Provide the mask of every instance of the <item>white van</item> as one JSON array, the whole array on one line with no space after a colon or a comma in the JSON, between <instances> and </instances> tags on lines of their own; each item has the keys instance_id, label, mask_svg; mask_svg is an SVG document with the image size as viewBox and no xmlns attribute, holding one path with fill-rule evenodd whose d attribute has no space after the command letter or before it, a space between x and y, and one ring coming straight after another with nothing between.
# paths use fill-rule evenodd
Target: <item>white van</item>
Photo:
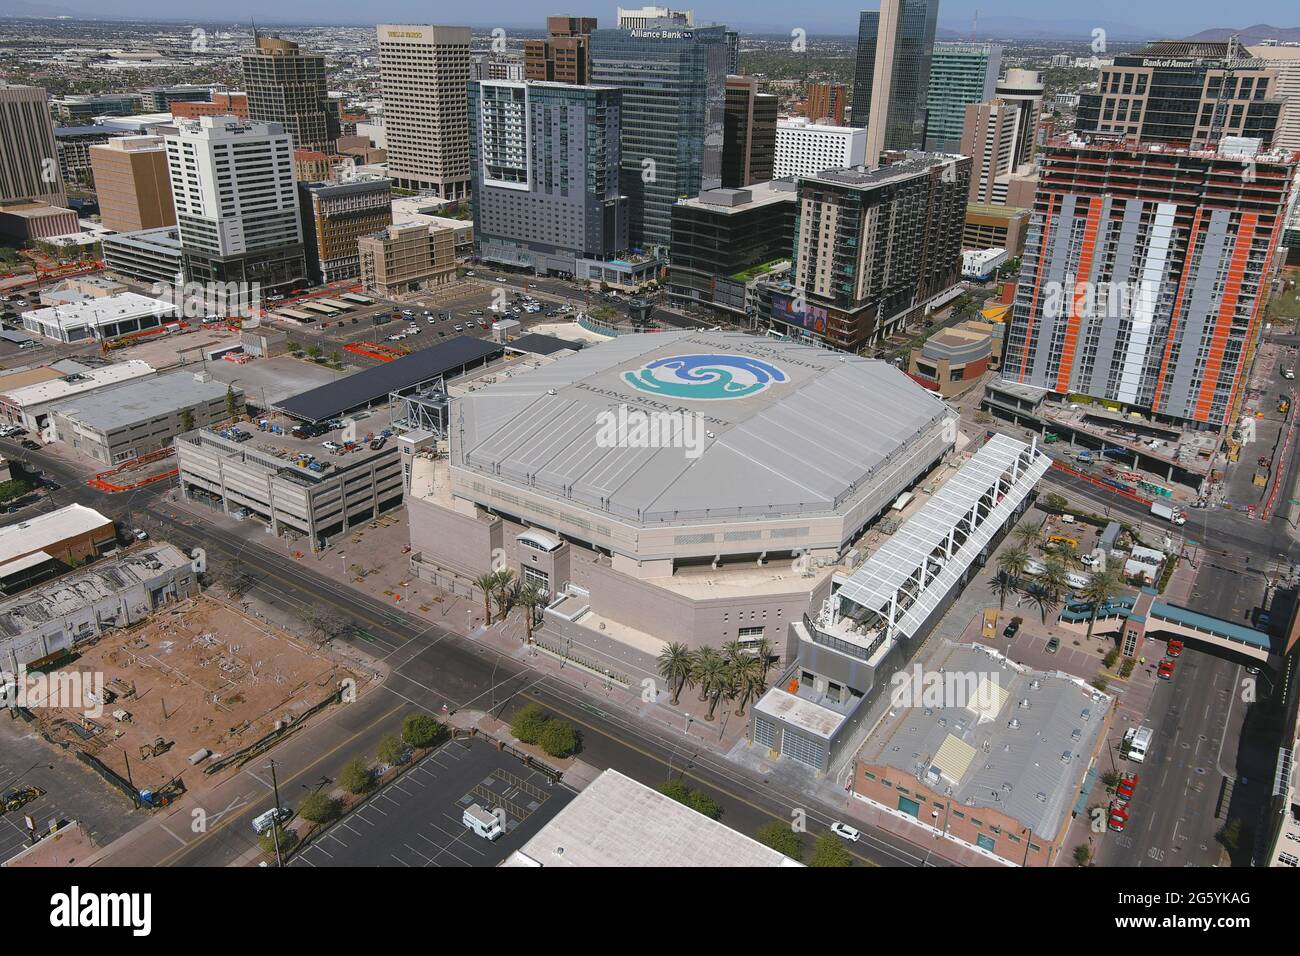
<instances>
[{"instance_id":1,"label":"white van","mask_svg":"<svg viewBox=\"0 0 1300 956\"><path fill-rule=\"evenodd\" d=\"M1153 734L1152 729L1145 727L1131 727L1124 733L1122 750L1130 760L1139 763L1143 762L1149 748Z\"/></svg>"},{"instance_id":2,"label":"white van","mask_svg":"<svg viewBox=\"0 0 1300 956\"><path fill-rule=\"evenodd\" d=\"M504 831L497 816L477 804L473 804L464 810L463 817L464 826L483 838L493 841L500 837Z\"/></svg>"},{"instance_id":3,"label":"white van","mask_svg":"<svg viewBox=\"0 0 1300 956\"><path fill-rule=\"evenodd\" d=\"M273 824L287 819L290 815L289 808L282 807L268 810L253 819L252 826L255 833L259 835L271 828Z\"/></svg>"}]
</instances>

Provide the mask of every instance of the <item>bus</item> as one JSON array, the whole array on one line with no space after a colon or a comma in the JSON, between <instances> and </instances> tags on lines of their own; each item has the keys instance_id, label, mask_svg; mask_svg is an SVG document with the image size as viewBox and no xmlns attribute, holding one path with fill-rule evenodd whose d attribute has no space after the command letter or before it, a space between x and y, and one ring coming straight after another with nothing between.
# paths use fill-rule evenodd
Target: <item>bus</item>
<instances>
[{"instance_id":1,"label":"bus","mask_svg":"<svg viewBox=\"0 0 1300 956\"><path fill-rule=\"evenodd\" d=\"M345 293L340 295L340 299L355 304L368 306L374 304L374 300L365 296L353 293Z\"/></svg>"}]
</instances>

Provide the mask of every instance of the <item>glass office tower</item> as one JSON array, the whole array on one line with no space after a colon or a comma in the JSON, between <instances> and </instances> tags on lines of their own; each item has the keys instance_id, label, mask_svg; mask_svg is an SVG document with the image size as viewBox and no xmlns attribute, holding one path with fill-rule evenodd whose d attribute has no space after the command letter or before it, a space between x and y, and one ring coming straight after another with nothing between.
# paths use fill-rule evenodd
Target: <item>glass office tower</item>
<instances>
[{"instance_id":1,"label":"glass office tower","mask_svg":"<svg viewBox=\"0 0 1300 956\"><path fill-rule=\"evenodd\" d=\"M630 245L635 249L665 248L670 244L672 208L677 200L720 186L724 129L727 46L724 26L687 26L669 21L659 21L640 28L595 30L591 35L592 82L622 88L621 171L622 191L629 200Z\"/></svg>"},{"instance_id":2,"label":"glass office tower","mask_svg":"<svg viewBox=\"0 0 1300 956\"><path fill-rule=\"evenodd\" d=\"M923 149L926 123L926 108L939 0L879 0L878 9L861 12L852 108L852 125L868 129L867 163L874 166L883 150Z\"/></svg>"}]
</instances>

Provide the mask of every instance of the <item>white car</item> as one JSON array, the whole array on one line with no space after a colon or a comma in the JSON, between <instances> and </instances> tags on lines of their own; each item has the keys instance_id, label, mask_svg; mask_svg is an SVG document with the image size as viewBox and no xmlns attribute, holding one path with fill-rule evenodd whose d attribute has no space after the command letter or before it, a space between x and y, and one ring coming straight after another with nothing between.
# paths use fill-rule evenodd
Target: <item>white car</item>
<instances>
[{"instance_id":1,"label":"white car","mask_svg":"<svg viewBox=\"0 0 1300 956\"><path fill-rule=\"evenodd\" d=\"M859 830L840 821L835 821L830 824L829 829L838 836L846 840L853 842L859 841L861 835Z\"/></svg>"},{"instance_id":2,"label":"white car","mask_svg":"<svg viewBox=\"0 0 1300 956\"><path fill-rule=\"evenodd\" d=\"M509 282L510 280L503 276L495 276L495 281L503 283Z\"/></svg>"},{"instance_id":3,"label":"white car","mask_svg":"<svg viewBox=\"0 0 1300 956\"><path fill-rule=\"evenodd\" d=\"M332 452L340 451L343 447L338 443L332 440L329 440L321 443L322 447Z\"/></svg>"},{"instance_id":4,"label":"white car","mask_svg":"<svg viewBox=\"0 0 1300 956\"><path fill-rule=\"evenodd\" d=\"M139 528L135 528L130 532L136 541L143 541L148 539L148 535L147 532Z\"/></svg>"}]
</instances>

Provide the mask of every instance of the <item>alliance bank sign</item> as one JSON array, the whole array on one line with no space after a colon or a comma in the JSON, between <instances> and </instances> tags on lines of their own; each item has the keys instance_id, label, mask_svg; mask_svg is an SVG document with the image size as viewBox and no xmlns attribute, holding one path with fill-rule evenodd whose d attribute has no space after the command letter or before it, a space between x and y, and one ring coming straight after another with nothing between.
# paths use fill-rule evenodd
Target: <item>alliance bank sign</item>
<instances>
[{"instance_id":1,"label":"alliance bank sign","mask_svg":"<svg viewBox=\"0 0 1300 956\"><path fill-rule=\"evenodd\" d=\"M693 39L693 31L661 30L651 30L635 29L630 31L633 38L638 39L660 39L683 40Z\"/></svg>"}]
</instances>

